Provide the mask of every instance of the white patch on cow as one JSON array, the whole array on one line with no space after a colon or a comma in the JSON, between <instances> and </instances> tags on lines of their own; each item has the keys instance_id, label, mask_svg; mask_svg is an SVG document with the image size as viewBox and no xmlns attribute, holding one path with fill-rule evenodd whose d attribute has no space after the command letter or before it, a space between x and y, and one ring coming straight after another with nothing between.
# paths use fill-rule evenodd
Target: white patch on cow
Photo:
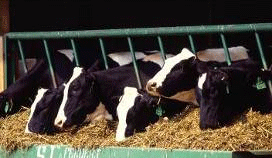
<instances>
[{"instance_id":1,"label":"white patch on cow","mask_svg":"<svg viewBox=\"0 0 272 158\"><path fill-rule=\"evenodd\" d=\"M149 61L153 62L157 64L161 67L163 67L164 63L164 62L161 56L160 52L157 52L157 53L149 55L148 55L142 59L144 60L142 61ZM175 56L172 54L166 54L166 59Z\"/></svg>"},{"instance_id":2,"label":"white patch on cow","mask_svg":"<svg viewBox=\"0 0 272 158\"><path fill-rule=\"evenodd\" d=\"M202 61L212 61L225 62L224 48L213 48L212 49L208 49L202 50L196 53L199 60L200 59ZM228 48L230 55L232 61L236 61L246 59L250 58L249 57L247 52L249 51L249 50L242 46L238 46L236 47L232 47Z\"/></svg>"},{"instance_id":3,"label":"white patch on cow","mask_svg":"<svg viewBox=\"0 0 272 158\"><path fill-rule=\"evenodd\" d=\"M42 98L45 93L48 89L47 89L42 88L38 90L38 94L37 94L35 99L32 105L31 106L31 110L27 125L26 124L25 133L33 133L29 130L29 126L28 126L31 119L33 115L36 108L37 104Z\"/></svg>"},{"instance_id":4,"label":"white patch on cow","mask_svg":"<svg viewBox=\"0 0 272 158\"><path fill-rule=\"evenodd\" d=\"M199 78L198 83L198 87L202 90L203 89L203 85L206 80L207 73L205 73L201 74L201 76Z\"/></svg>"},{"instance_id":5,"label":"white patch on cow","mask_svg":"<svg viewBox=\"0 0 272 158\"><path fill-rule=\"evenodd\" d=\"M124 94L120 102L117 107L117 112L118 120L119 120L116 132L116 141L121 141L125 139L125 131L127 126L126 122L127 114L130 108L134 105L135 99L139 94L137 91L137 89L133 87L125 87L124 90Z\"/></svg>"},{"instance_id":6,"label":"white patch on cow","mask_svg":"<svg viewBox=\"0 0 272 158\"><path fill-rule=\"evenodd\" d=\"M73 70L73 74L72 76L65 86L63 94L63 99L59 110L56 118L54 122L54 125L61 128L63 127L63 125L67 118L65 115L64 109L67 101L68 99L68 92L70 85L82 72L83 68L79 67L75 67Z\"/></svg>"},{"instance_id":7,"label":"white patch on cow","mask_svg":"<svg viewBox=\"0 0 272 158\"><path fill-rule=\"evenodd\" d=\"M126 65L132 62L132 57L130 52L116 52L118 53L113 53L108 55L108 57L109 57L120 65L120 66L125 65ZM135 54L136 60L141 59L143 59L146 55L144 53L140 52L135 52Z\"/></svg>"},{"instance_id":8,"label":"white patch on cow","mask_svg":"<svg viewBox=\"0 0 272 158\"><path fill-rule=\"evenodd\" d=\"M60 49L62 50L58 50L58 52L63 54L72 62L74 58L73 50L69 49Z\"/></svg>"},{"instance_id":9,"label":"white patch on cow","mask_svg":"<svg viewBox=\"0 0 272 158\"><path fill-rule=\"evenodd\" d=\"M188 49L184 48L178 55L171 57L165 60L165 63L163 67L153 78L148 81L148 83L156 83L156 87L158 88L158 87L162 86L162 83L165 79L167 75L168 74L169 74L172 68L177 64L183 60L190 59L188 58L195 57L195 54L194 54L190 51Z\"/></svg>"}]
</instances>

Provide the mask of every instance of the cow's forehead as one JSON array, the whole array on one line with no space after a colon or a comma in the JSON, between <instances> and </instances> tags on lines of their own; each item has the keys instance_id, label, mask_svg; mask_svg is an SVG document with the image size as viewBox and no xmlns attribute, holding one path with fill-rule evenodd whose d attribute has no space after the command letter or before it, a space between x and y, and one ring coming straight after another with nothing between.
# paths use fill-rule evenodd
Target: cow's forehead
<instances>
[{"instance_id":1,"label":"cow's forehead","mask_svg":"<svg viewBox=\"0 0 272 158\"><path fill-rule=\"evenodd\" d=\"M195 54L194 54L186 48L185 48L177 55L172 57L165 60L165 63L163 67L153 78L148 81L151 82L156 82L158 87L163 85L162 84L162 83L165 79L167 75L168 74L170 73L173 67L179 63L192 57L195 57Z\"/></svg>"},{"instance_id":2,"label":"cow's forehead","mask_svg":"<svg viewBox=\"0 0 272 158\"><path fill-rule=\"evenodd\" d=\"M119 104L118 105L117 110L117 114L119 110L121 112L119 113L126 111L128 111L134 104L134 102L133 98L135 98L138 94L137 88L131 87L125 87L124 90L124 94L121 99ZM132 104L127 104L129 101L129 103L133 102Z\"/></svg>"},{"instance_id":3,"label":"cow's forehead","mask_svg":"<svg viewBox=\"0 0 272 158\"><path fill-rule=\"evenodd\" d=\"M82 72L83 68L79 67L75 67L73 71L73 74L69 81L68 80L67 85L71 85L69 84L74 81L77 77L79 77Z\"/></svg>"}]
</instances>

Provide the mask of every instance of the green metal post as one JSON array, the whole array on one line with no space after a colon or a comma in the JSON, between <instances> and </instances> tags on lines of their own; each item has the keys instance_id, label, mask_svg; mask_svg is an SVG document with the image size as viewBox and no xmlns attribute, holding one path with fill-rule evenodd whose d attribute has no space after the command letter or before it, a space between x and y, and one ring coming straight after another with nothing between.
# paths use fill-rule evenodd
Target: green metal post
<instances>
[{"instance_id":1,"label":"green metal post","mask_svg":"<svg viewBox=\"0 0 272 158\"><path fill-rule=\"evenodd\" d=\"M46 40L43 40L44 45L45 49L46 57L47 57L48 65L50 72L54 88L56 88L57 87L56 80L54 72L53 67L50 56L48 45Z\"/></svg>"},{"instance_id":2,"label":"green metal post","mask_svg":"<svg viewBox=\"0 0 272 158\"><path fill-rule=\"evenodd\" d=\"M267 70L268 68L266 60L264 54L261 39L260 41L260 37L258 33L256 32L255 31L255 36L259 52L261 59L262 64L264 69ZM269 86L270 93L272 96L272 85L271 80L268 80L267 82L268 88Z\"/></svg>"},{"instance_id":3,"label":"green metal post","mask_svg":"<svg viewBox=\"0 0 272 158\"><path fill-rule=\"evenodd\" d=\"M223 33L220 33L221 40L223 45L225 57L226 60L228 65L231 65L231 60L230 56L226 42L226 41L225 37Z\"/></svg>"},{"instance_id":4,"label":"green metal post","mask_svg":"<svg viewBox=\"0 0 272 158\"><path fill-rule=\"evenodd\" d=\"M23 66L24 71L26 74L28 70L27 69L26 62L25 61L25 57L23 51L22 45L20 40L17 40L18 45L21 59Z\"/></svg>"},{"instance_id":5,"label":"green metal post","mask_svg":"<svg viewBox=\"0 0 272 158\"><path fill-rule=\"evenodd\" d=\"M190 43L191 49L193 53L196 53L196 48L195 47L193 38L191 34L188 34L189 41Z\"/></svg>"},{"instance_id":6,"label":"green metal post","mask_svg":"<svg viewBox=\"0 0 272 158\"><path fill-rule=\"evenodd\" d=\"M135 73L137 80L139 88L138 86L138 88L141 89L142 89L142 86L139 74L138 66L137 66L135 54L133 47L132 41L130 37L127 37L127 38L129 45L130 50L132 57L133 64L135 72Z\"/></svg>"},{"instance_id":7,"label":"green metal post","mask_svg":"<svg viewBox=\"0 0 272 158\"><path fill-rule=\"evenodd\" d=\"M157 36L158 41L160 49L162 59L163 59L164 62L166 58L166 57L163 44L162 39L160 36Z\"/></svg>"},{"instance_id":8,"label":"green metal post","mask_svg":"<svg viewBox=\"0 0 272 158\"><path fill-rule=\"evenodd\" d=\"M11 80L12 82L10 83L14 83L16 80L16 75L15 77L16 73L15 75L16 68L14 67L16 67L16 63L15 58L16 60L16 54L14 53L15 51L15 44L13 43L11 43L11 52L13 52L9 55L11 55L11 64L9 68L8 68L11 73Z\"/></svg>"},{"instance_id":9,"label":"green metal post","mask_svg":"<svg viewBox=\"0 0 272 158\"><path fill-rule=\"evenodd\" d=\"M4 88L5 90L8 86L9 85L8 80L8 70L7 72L8 66L8 41L9 41L7 37L8 36L4 36L4 60L5 62L4 67L4 71L5 75L4 73L5 79L4 84Z\"/></svg>"},{"instance_id":10,"label":"green metal post","mask_svg":"<svg viewBox=\"0 0 272 158\"><path fill-rule=\"evenodd\" d=\"M79 61L77 53L75 44L74 39L70 39L71 44L72 46L74 57L76 64L77 68L80 64L79 63Z\"/></svg>"},{"instance_id":11,"label":"green metal post","mask_svg":"<svg viewBox=\"0 0 272 158\"><path fill-rule=\"evenodd\" d=\"M259 35L256 31L255 33L255 36L258 48L261 59L262 64L265 70L269 69L268 68L264 54L263 49Z\"/></svg>"},{"instance_id":12,"label":"green metal post","mask_svg":"<svg viewBox=\"0 0 272 158\"><path fill-rule=\"evenodd\" d=\"M99 41L101 49L103 59L106 70L107 69L109 68L106 56L106 53L104 43L102 38L99 38Z\"/></svg>"},{"instance_id":13,"label":"green metal post","mask_svg":"<svg viewBox=\"0 0 272 158\"><path fill-rule=\"evenodd\" d=\"M148 28L141 28L119 29L98 30L70 31L64 31L42 32L11 32L6 35L11 39L58 39L79 38L84 38L115 37L119 37L148 36L161 35L159 36L165 35L169 36L173 35L192 34L203 34L216 33L214 34L223 33L230 33L260 31L272 31L272 23L260 23L258 24L247 24L225 25L211 25L207 26L203 25L199 26L184 26L170 27Z\"/></svg>"}]
</instances>

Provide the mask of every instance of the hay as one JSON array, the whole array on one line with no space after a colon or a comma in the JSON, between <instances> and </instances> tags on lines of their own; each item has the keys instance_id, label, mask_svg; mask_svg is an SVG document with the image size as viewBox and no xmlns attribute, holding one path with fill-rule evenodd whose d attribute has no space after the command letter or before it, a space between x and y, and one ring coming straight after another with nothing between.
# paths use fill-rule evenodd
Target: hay
<instances>
[{"instance_id":1,"label":"hay","mask_svg":"<svg viewBox=\"0 0 272 158\"><path fill-rule=\"evenodd\" d=\"M109 124L104 119L95 123L84 126L77 131L70 131L56 134L51 136L47 135L25 134L24 132L27 121L29 110L21 112L0 121L0 146L4 147L7 150L11 150L19 148L26 148L34 144L62 144L80 148L83 147L92 148L109 146L142 147L151 147L177 149L204 149L237 151L250 150L272 150L272 114L262 115L257 112L250 111L241 119L229 127L225 127L215 130L200 130L199 125L199 109L193 109L183 116L178 116L169 120L160 119L159 122L149 127L145 133L138 133L122 142L115 142L115 135L116 123Z\"/></svg>"}]
</instances>

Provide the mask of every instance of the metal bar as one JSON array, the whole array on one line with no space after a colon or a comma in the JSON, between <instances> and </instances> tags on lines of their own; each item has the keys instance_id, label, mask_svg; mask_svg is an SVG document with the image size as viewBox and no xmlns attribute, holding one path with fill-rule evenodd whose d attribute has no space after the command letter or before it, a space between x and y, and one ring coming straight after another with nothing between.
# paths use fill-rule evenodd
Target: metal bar
<instances>
[{"instance_id":1,"label":"metal bar","mask_svg":"<svg viewBox=\"0 0 272 158\"><path fill-rule=\"evenodd\" d=\"M166 57L163 44L162 39L160 36L157 36L158 41L160 49L161 56L163 60L164 62L166 58Z\"/></svg>"},{"instance_id":2,"label":"metal bar","mask_svg":"<svg viewBox=\"0 0 272 158\"><path fill-rule=\"evenodd\" d=\"M75 44L74 39L70 39L71 45L72 45L73 53L75 61L77 68L80 64L79 63L79 61L77 53Z\"/></svg>"},{"instance_id":3,"label":"metal bar","mask_svg":"<svg viewBox=\"0 0 272 158\"><path fill-rule=\"evenodd\" d=\"M11 39L54 39L77 38L89 38L93 37L97 38L102 37L119 37L146 36L171 35L194 34L222 33L248 32L263 31L272 31L272 23L258 23L256 24L247 24L225 25L213 25L191 26L165 27L153 28L139 28L119 29L97 30L70 31L64 31L42 32L11 32L6 35Z\"/></svg>"},{"instance_id":4,"label":"metal bar","mask_svg":"<svg viewBox=\"0 0 272 158\"><path fill-rule=\"evenodd\" d=\"M258 48L261 59L262 64L265 70L269 69L268 68L264 54L263 49L259 35L256 31L255 33L255 36Z\"/></svg>"},{"instance_id":5,"label":"metal bar","mask_svg":"<svg viewBox=\"0 0 272 158\"><path fill-rule=\"evenodd\" d=\"M104 43L102 38L99 38L100 47L101 47L102 56L106 70L107 69L109 68L108 63L106 56L106 53Z\"/></svg>"},{"instance_id":6,"label":"metal bar","mask_svg":"<svg viewBox=\"0 0 272 158\"><path fill-rule=\"evenodd\" d=\"M191 49L193 53L196 53L196 48L195 47L193 38L191 34L188 34L189 41L190 43Z\"/></svg>"},{"instance_id":7,"label":"metal bar","mask_svg":"<svg viewBox=\"0 0 272 158\"><path fill-rule=\"evenodd\" d=\"M15 62L16 59L16 54L14 53L9 54L11 55L11 64L9 68L8 68L11 73L11 83L14 83L16 80L16 73L15 75L16 67L15 69L16 65L16 62L15 64L16 61ZM15 44L13 43L11 43L11 52L15 52Z\"/></svg>"},{"instance_id":8,"label":"metal bar","mask_svg":"<svg viewBox=\"0 0 272 158\"><path fill-rule=\"evenodd\" d=\"M25 61L25 57L23 51L22 45L20 40L17 40L18 45L21 59L23 66L24 71L26 74L28 70L27 69L26 62Z\"/></svg>"},{"instance_id":9,"label":"metal bar","mask_svg":"<svg viewBox=\"0 0 272 158\"><path fill-rule=\"evenodd\" d=\"M263 67L266 71L268 68L266 60L264 54L261 40L259 35L256 31L255 33L255 36L257 44L257 45L259 52L261 60L261 62L263 66ZM267 83L271 96L272 94L272 85L271 80L268 80Z\"/></svg>"},{"instance_id":10,"label":"metal bar","mask_svg":"<svg viewBox=\"0 0 272 158\"><path fill-rule=\"evenodd\" d=\"M223 45L224 51L225 59L228 65L231 65L231 59L228 49L225 37L223 33L220 33L221 40Z\"/></svg>"},{"instance_id":11,"label":"metal bar","mask_svg":"<svg viewBox=\"0 0 272 158\"><path fill-rule=\"evenodd\" d=\"M52 64L49 51L48 45L46 40L44 39L43 41L45 49L46 57L47 57L48 65L49 69L53 84L54 88L56 88L57 87L56 80Z\"/></svg>"},{"instance_id":12,"label":"metal bar","mask_svg":"<svg viewBox=\"0 0 272 158\"><path fill-rule=\"evenodd\" d=\"M8 41L9 41L7 37L8 36L4 36L4 62L5 60L4 69L4 74L5 72L4 76L5 76L4 88L5 90L8 86L9 85L8 80L8 70L7 72L8 66Z\"/></svg>"},{"instance_id":13,"label":"metal bar","mask_svg":"<svg viewBox=\"0 0 272 158\"><path fill-rule=\"evenodd\" d=\"M127 37L128 42L130 50L132 57L133 64L135 72L136 77L138 84L138 88L141 89L142 89L142 86L140 78L139 73L138 67L136 61L135 53L134 51L132 42L131 37Z\"/></svg>"}]
</instances>

